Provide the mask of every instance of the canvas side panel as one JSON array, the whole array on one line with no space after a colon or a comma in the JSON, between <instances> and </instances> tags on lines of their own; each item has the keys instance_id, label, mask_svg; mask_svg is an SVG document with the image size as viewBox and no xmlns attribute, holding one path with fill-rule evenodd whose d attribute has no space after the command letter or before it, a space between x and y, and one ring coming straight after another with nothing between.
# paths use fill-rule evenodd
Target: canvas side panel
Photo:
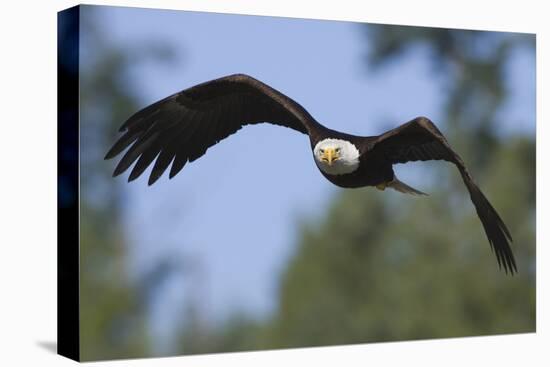
<instances>
[{"instance_id":1,"label":"canvas side panel","mask_svg":"<svg viewBox=\"0 0 550 367\"><path fill-rule=\"evenodd\" d=\"M58 234L57 256L58 264L57 300L58 304L57 313L57 342L58 354L76 360L80 360L79 341L79 36L80 10L78 6L58 12L58 94L57 98L58 108Z\"/></svg>"}]
</instances>

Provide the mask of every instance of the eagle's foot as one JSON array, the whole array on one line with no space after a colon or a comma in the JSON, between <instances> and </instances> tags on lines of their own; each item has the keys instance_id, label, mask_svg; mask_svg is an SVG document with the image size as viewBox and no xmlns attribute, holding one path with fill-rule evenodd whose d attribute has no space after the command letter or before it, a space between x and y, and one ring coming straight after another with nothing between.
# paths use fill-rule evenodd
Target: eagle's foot
<instances>
[{"instance_id":1,"label":"eagle's foot","mask_svg":"<svg viewBox=\"0 0 550 367\"><path fill-rule=\"evenodd\" d=\"M376 188L382 191L384 191L387 186L388 188L388 183L386 182L382 182L384 183L381 183L377 185L376 184Z\"/></svg>"}]
</instances>

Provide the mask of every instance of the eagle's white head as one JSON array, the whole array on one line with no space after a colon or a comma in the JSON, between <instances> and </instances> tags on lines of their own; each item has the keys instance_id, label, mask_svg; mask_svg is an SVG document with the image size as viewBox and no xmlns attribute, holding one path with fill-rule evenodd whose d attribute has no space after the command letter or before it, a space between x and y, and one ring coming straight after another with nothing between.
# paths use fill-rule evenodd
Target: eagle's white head
<instances>
[{"instance_id":1,"label":"eagle's white head","mask_svg":"<svg viewBox=\"0 0 550 367\"><path fill-rule=\"evenodd\" d=\"M351 142L340 139L327 138L317 143L314 148L313 151L315 161L320 170L327 174L336 175L348 174L353 172L359 167L359 151Z\"/></svg>"}]
</instances>

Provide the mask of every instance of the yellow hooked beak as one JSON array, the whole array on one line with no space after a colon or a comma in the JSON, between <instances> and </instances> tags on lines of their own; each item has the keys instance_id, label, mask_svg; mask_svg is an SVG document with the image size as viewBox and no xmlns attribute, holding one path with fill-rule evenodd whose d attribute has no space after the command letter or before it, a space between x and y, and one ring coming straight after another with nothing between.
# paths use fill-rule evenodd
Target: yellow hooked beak
<instances>
[{"instance_id":1,"label":"yellow hooked beak","mask_svg":"<svg viewBox=\"0 0 550 367\"><path fill-rule=\"evenodd\" d=\"M339 159L340 158L340 154L339 149L329 148L322 150L321 160L328 163L330 167L331 166L333 162Z\"/></svg>"}]
</instances>

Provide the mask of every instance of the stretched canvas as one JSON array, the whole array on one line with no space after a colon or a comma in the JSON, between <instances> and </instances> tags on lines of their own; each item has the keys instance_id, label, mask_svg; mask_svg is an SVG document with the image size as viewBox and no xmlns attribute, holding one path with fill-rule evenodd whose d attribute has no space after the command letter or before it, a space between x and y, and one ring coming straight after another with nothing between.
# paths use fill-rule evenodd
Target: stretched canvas
<instances>
[{"instance_id":1,"label":"stretched canvas","mask_svg":"<svg viewBox=\"0 0 550 367\"><path fill-rule=\"evenodd\" d=\"M279 349L487 335L535 332L535 34L358 23L338 21L121 7L82 5L58 13L58 217L58 353L82 361Z\"/></svg>"}]
</instances>

